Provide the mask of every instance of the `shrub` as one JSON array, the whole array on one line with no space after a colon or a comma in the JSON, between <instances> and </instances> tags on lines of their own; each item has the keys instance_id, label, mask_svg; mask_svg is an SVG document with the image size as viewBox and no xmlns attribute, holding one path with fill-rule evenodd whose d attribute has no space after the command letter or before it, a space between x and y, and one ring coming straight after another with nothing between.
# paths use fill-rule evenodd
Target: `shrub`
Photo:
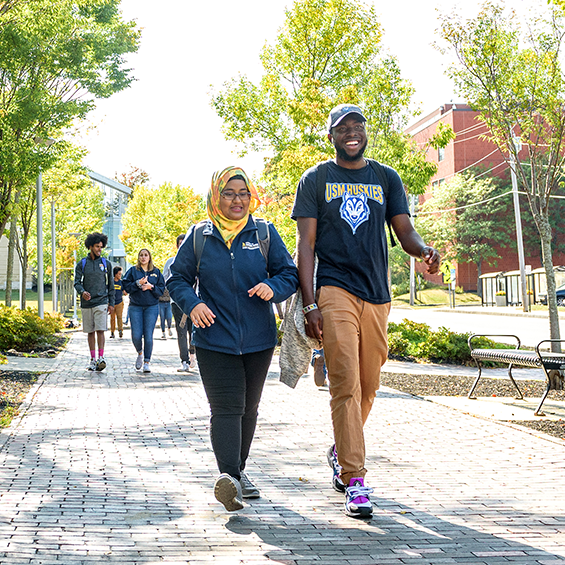
<instances>
[{"instance_id":1,"label":"shrub","mask_svg":"<svg viewBox=\"0 0 565 565\"><path fill-rule=\"evenodd\" d=\"M4 305L0 305L0 350L5 351L11 349L15 349L21 351L26 351L31 350L41 345L49 344L54 334L62 330L64 326L63 317L58 314L45 314L44 320L38 316L37 312L28 307L26 310L21 310L15 307L7 307Z\"/></svg>"},{"instance_id":2,"label":"shrub","mask_svg":"<svg viewBox=\"0 0 565 565\"><path fill-rule=\"evenodd\" d=\"M418 323L405 319L399 324L391 322L388 327L389 354L398 357L409 357L419 360L430 361L442 363L468 364L472 361L468 344L469 333L457 333L443 327L436 331L432 331L426 323ZM474 345L479 348L507 348L508 346L484 337L474 339ZM485 365L497 366L497 364L485 363Z\"/></svg>"}]
</instances>

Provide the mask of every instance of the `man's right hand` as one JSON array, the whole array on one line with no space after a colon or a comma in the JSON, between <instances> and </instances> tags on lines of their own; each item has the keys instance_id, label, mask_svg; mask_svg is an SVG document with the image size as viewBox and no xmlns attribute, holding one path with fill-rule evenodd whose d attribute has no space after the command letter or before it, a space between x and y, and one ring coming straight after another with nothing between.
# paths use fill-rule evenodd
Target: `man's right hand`
<instances>
[{"instance_id":1,"label":"man's right hand","mask_svg":"<svg viewBox=\"0 0 565 565\"><path fill-rule=\"evenodd\" d=\"M85 301L89 301L91 298L91 294L88 292L83 290L82 297Z\"/></svg>"},{"instance_id":2,"label":"man's right hand","mask_svg":"<svg viewBox=\"0 0 565 565\"><path fill-rule=\"evenodd\" d=\"M322 340L323 321L323 317L321 313L318 309L315 309L305 315L305 330L307 335L312 338L316 339L321 342Z\"/></svg>"}]
</instances>

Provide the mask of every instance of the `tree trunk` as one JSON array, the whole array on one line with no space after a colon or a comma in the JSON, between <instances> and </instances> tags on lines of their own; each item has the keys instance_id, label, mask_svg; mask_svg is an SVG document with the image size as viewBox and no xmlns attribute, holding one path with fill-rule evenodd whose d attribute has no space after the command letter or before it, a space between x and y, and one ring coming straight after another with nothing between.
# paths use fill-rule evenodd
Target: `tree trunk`
<instances>
[{"instance_id":1,"label":"tree trunk","mask_svg":"<svg viewBox=\"0 0 565 565\"><path fill-rule=\"evenodd\" d=\"M13 266L14 262L16 239L16 223L14 219L10 222L10 226L7 261L5 303L7 307L11 307L12 303L13 274Z\"/></svg>"},{"instance_id":2,"label":"tree trunk","mask_svg":"<svg viewBox=\"0 0 565 565\"><path fill-rule=\"evenodd\" d=\"M22 255L21 259L22 267L22 278L21 282L22 286L21 292L22 300L21 308L24 309L26 308L26 300L27 272L28 266L27 243L27 238L22 238Z\"/></svg>"},{"instance_id":3,"label":"tree trunk","mask_svg":"<svg viewBox=\"0 0 565 565\"><path fill-rule=\"evenodd\" d=\"M482 272L482 260L480 260L476 263L477 269L477 294L482 300L483 296L483 291L480 276L481 278Z\"/></svg>"},{"instance_id":4,"label":"tree trunk","mask_svg":"<svg viewBox=\"0 0 565 565\"><path fill-rule=\"evenodd\" d=\"M546 218L543 217L540 228L540 236L543 253L543 262L546 276L550 331L550 339L560 339L560 335L559 318L556 295L556 286L551 247L551 228ZM551 348L552 352L561 352L561 343L553 343Z\"/></svg>"}]
</instances>

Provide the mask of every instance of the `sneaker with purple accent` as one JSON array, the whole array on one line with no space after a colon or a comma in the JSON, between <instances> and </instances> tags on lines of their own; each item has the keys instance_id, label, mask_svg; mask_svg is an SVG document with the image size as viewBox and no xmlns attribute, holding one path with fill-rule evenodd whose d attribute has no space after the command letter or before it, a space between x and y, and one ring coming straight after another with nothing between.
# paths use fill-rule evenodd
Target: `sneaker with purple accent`
<instances>
[{"instance_id":1,"label":"sneaker with purple accent","mask_svg":"<svg viewBox=\"0 0 565 565\"><path fill-rule=\"evenodd\" d=\"M332 469L332 486L334 490L341 493L345 493L346 489L345 484L341 481L340 475L342 468L338 462L337 456L337 452L334 444L328 449L327 454L327 459L329 467Z\"/></svg>"},{"instance_id":2,"label":"sneaker with purple accent","mask_svg":"<svg viewBox=\"0 0 565 565\"><path fill-rule=\"evenodd\" d=\"M369 496L373 491L373 489L364 485L364 479L360 477L358 478L352 478L346 490L345 513L351 517L368 518L372 517L373 511L373 507L371 502Z\"/></svg>"}]
</instances>

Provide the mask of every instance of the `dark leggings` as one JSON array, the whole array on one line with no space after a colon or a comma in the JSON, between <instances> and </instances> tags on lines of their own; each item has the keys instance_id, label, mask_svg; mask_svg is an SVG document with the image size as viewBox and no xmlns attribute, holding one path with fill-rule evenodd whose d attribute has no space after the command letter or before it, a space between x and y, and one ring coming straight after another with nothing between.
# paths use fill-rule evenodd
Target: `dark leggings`
<instances>
[{"instance_id":1,"label":"dark leggings","mask_svg":"<svg viewBox=\"0 0 565 565\"><path fill-rule=\"evenodd\" d=\"M210 406L211 414L211 442L220 473L227 473L238 480L245 467L256 427L259 403L274 349L241 355L232 355L196 347L196 353L201 377Z\"/></svg>"}]
</instances>

